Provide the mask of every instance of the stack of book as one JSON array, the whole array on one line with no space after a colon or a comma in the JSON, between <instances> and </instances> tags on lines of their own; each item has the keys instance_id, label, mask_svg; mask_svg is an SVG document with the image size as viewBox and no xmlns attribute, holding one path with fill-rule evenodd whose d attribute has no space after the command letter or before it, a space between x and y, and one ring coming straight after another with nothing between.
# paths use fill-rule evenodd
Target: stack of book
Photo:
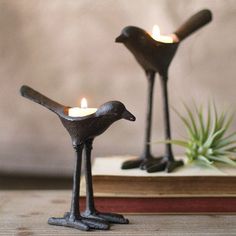
<instances>
[{"instance_id":1,"label":"stack of book","mask_svg":"<svg viewBox=\"0 0 236 236\"><path fill-rule=\"evenodd\" d=\"M93 166L93 180L96 208L101 211L129 213L186 213L219 212L236 212L236 168L226 166L222 165L217 168L210 168L202 166L190 165L188 164L172 173L159 172L157 173L148 173L139 169L125 170L120 169L122 162L133 157L103 157L95 159ZM85 180L83 179L81 185L82 196L80 204L85 205Z\"/></svg>"}]
</instances>

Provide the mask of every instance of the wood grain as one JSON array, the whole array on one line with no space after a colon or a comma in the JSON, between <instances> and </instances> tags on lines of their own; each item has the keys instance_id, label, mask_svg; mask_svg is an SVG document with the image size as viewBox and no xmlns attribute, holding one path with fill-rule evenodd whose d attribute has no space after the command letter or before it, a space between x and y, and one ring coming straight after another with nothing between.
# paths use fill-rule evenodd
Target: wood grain
<instances>
[{"instance_id":1,"label":"wood grain","mask_svg":"<svg viewBox=\"0 0 236 236\"><path fill-rule=\"evenodd\" d=\"M195 235L236 235L236 216L223 214L219 215L214 214L210 215L136 215L127 215L130 221L130 225L112 225L111 230L109 231L82 232L77 230L61 227L51 226L47 224L47 219L51 216L61 216L69 208L71 191L0 191L0 235L5 236L11 235L22 236L40 235L44 236L65 235L69 236L74 235L114 235L118 236L133 235L172 235Z\"/></svg>"}]
</instances>

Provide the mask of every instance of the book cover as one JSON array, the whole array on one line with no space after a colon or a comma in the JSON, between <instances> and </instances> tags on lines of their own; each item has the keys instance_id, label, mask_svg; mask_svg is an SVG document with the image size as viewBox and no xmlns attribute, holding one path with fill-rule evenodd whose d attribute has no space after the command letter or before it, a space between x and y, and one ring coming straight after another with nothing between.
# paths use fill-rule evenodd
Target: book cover
<instances>
[{"instance_id":1,"label":"book cover","mask_svg":"<svg viewBox=\"0 0 236 236\"><path fill-rule=\"evenodd\" d=\"M159 172L151 174L139 169L125 170L120 169L121 163L125 160L133 158L129 156L127 157L106 157L96 158L93 167L93 179L95 202L98 210L111 212L134 213L225 213L232 213L236 212L236 172L235 168L224 165L218 166L218 169L214 168L206 168L194 165L186 165L178 169L172 173ZM81 189L82 194L81 203L83 209L85 206L85 180L82 178Z\"/></svg>"}]
</instances>

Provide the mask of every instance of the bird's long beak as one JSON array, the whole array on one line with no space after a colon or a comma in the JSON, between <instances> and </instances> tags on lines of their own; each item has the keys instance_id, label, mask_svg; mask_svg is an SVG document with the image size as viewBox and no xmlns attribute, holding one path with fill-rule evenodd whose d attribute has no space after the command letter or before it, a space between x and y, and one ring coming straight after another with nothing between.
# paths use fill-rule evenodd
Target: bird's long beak
<instances>
[{"instance_id":1,"label":"bird's long beak","mask_svg":"<svg viewBox=\"0 0 236 236\"><path fill-rule=\"evenodd\" d=\"M119 35L115 40L115 42L120 43L124 43L127 39L127 37L123 34Z\"/></svg>"},{"instance_id":2,"label":"bird's long beak","mask_svg":"<svg viewBox=\"0 0 236 236\"><path fill-rule=\"evenodd\" d=\"M125 110L122 114L122 118L130 121L135 121L136 119L134 115L132 114L127 110Z\"/></svg>"}]
</instances>

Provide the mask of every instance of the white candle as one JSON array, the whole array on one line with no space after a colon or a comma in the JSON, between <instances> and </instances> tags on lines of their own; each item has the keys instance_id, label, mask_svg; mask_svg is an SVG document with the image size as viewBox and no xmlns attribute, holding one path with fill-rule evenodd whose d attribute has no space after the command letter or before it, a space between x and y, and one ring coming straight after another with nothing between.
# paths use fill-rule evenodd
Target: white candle
<instances>
[{"instance_id":1,"label":"white candle","mask_svg":"<svg viewBox=\"0 0 236 236\"><path fill-rule=\"evenodd\" d=\"M69 116L74 117L82 117L90 115L96 112L97 110L97 108L88 108L87 100L84 97L81 101L81 107L79 108L80 107L75 107L69 108L68 113Z\"/></svg>"},{"instance_id":2,"label":"white candle","mask_svg":"<svg viewBox=\"0 0 236 236\"><path fill-rule=\"evenodd\" d=\"M175 34L167 35L161 35L159 26L158 25L154 25L152 31L151 37L157 41L164 43L172 43L177 42L179 41L177 36Z\"/></svg>"}]
</instances>

